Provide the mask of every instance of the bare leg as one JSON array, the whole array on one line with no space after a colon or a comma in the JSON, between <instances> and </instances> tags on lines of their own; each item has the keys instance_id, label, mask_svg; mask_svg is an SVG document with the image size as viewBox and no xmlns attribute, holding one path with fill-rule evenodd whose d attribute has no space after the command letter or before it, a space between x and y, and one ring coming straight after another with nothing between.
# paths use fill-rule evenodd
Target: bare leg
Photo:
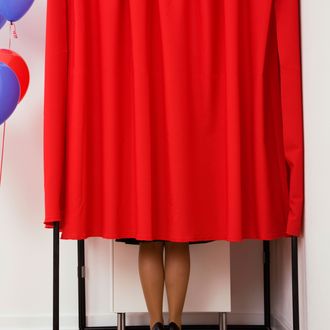
<instances>
[{"instance_id":1,"label":"bare leg","mask_svg":"<svg viewBox=\"0 0 330 330\"><path fill-rule=\"evenodd\" d=\"M140 242L138 262L140 279L146 303L150 318L150 329L157 322L163 322L162 303L163 303L164 281L163 249L164 242Z\"/></svg>"},{"instance_id":2,"label":"bare leg","mask_svg":"<svg viewBox=\"0 0 330 330\"><path fill-rule=\"evenodd\" d=\"M165 282L169 308L169 322L175 322L181 329L182 319L182 314L190 273L190 258L189 243L173 242L166 241L165 244Z\"/></svg>"}]
</instances>

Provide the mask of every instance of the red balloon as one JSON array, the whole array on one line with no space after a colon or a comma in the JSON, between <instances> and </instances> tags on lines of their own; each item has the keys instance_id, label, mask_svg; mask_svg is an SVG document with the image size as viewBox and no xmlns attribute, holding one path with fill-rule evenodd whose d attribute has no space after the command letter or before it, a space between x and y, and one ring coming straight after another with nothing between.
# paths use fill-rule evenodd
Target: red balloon
<instances>
[{"instance_id":1,"label":"red balloon","mask_svg":"<svg viewBox=\"0 0 330 330\"><path fill-rule=\"evenodd\" d=\"M24 96L28 88L30 78L28 66L27 65L23 58L18 54L11 50L7 49L0 49L0 62L2 62L8 65L15 73L20 83L21 90L19 100L18 102L22 101L21 100Z\"/></svg>"}]
</instances>

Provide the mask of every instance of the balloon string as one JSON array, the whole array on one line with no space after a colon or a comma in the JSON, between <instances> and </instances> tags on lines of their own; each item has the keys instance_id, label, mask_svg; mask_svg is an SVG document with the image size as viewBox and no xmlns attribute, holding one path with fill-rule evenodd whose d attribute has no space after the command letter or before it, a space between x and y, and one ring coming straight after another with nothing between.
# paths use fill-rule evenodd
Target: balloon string
<instances>
[{"instance_id":1,"label":"balloon string","mask_svg":"<svg viewBox=\"0 0 330 330\"><path fill-rule=\"evenodd\" d=\"M9 25L9 49L11 49L12 39L13 38L17 39L18 37L18 36L15 23L11 21Z\"/></svg>"},{"instance_id":2,"label":"balloon string","mask_svg":"<svg viewBox=\"0 0 330 330\"><path fill-rule=\"evenodd\" d=\"M6 120L3 124L2 144L1 148L1 152L0 169L0 184L1 186L2 172L3 166L4 152L4 148L5 136ZM12 22L10 22L9 27L9 49L11 49L12 31Z\"/></svg>"},{"instance_id":3,"label":"balloon string","mask_svg":"<svg viewBox=\"0 0 330 330\"><path fill-rule=\"evenodd\" d=\"M6 120L3 124L3 132L2 141L1 152L0 171L0 186L1 184L2 174L3 164L4 154L5 140L6 124ZM18 37L15 24L11 21L9 27L9 49L11 49L12 42L12 38L18 38Z\"/></svg>"},{"instance_id":4,"label":"balloon string","mask_svg":"<svg viewBox=\"0 0 330 330\"><path fill-rule=\"evenodd\" d=\"M5 136L6 126L6 122L4 122L3 129L2 146L1 158L0 165L0 184L1 186L2 172L3 165L4 151Z\"/></svg>"},{"instance_id":5,"label":"balloon string","mask_svg":"<svg viewBox=\"0 0 330 330\"><path fill-rule=\"evenodd\" d=\"M8 48L11 49L11 24L10 22L9 29L9 43Z\"/></svg>"}]
</instances>

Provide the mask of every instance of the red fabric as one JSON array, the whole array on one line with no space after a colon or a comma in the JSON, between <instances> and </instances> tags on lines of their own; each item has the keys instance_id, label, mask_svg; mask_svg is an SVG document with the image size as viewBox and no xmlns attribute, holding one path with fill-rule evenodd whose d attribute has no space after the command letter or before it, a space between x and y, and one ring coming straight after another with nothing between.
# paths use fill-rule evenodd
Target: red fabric
<instances>
[{"instance_id":1,"label":"red fabric","mask_svg":"<svg viewBox=\"0 0 330 330\"><path fill-rule=\"evenodd\" d=\"M60 221L61 239L82 239L93 236L108 238L166 239L175 241L222 240L237 241L247 238L264 240L301 234L303 210L303 131L300 52L299 0L167 0L48 0L47 14L44 129L45 227L52 228L55 221Z\"/></svg>"}]
</instances>

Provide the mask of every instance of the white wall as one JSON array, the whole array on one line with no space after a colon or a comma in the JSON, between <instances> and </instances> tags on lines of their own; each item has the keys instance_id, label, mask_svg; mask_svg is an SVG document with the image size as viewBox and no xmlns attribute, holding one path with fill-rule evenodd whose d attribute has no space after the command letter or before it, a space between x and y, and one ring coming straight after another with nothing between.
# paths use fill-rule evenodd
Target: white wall
<instances>
[{"instance_id":1,"label":"white wall","mask_svg":"<svg viewBox=\"0 0 330 330\"><path fill-rule=\"evenodd\" d=\"M31 76L30 87L23 101L7 122L3 180L0 190L0 329L50 329L52 306L52 231L43 228L43 170L42 147L45 13L46 1L40 0L35 2L29 13L17 24L18 39L13 41L12 49L21 54L29 65ZM330 294L330 286L327 281L329 274L329 240L330 228L327 216L330 207L326 197L329 184L330 140L329 84L330 70L330 28L329 17L330 3L325 0L302 0L305 128L306 154L306 214L304 234L299 240L301 330L323 330L329 319L327 298ZM260 241L247 240L240 243L231 243L232 309L228 319L229 323L263 323L262 245ZM89 278L87 289L89 324L116 324L116 316L109 313L111 290L109 278L103 268L109 259L110 247L109 241L98 238L87 239L87 262ZM271 243L272 253L272 310L273 322L280 322L276 329L292 329L290 239L280 239ZM61 329L77 329L76 241L61 241ZM217 314L184 315L183 323L217 323ZM127 324L147 324L147 316L136 313L128 316ZM0 30L0 47L6 48L8 44L8 26ZM304 297L306 289L308 300Z\"/></svg>"},{"instance_id":2,"label":"white wall","mask_svg":"<svg viewBox=\"0 0 330 330\"><path fill-rule=\"evenodd\" d=\"M306 209L305 214L306 266L308 330L321 330L329 327L330 319L329 307L330 287L329 279L330 275L330 201L329 197L330 175L330 77L330 2L326 0L302 0L302 6L303 66L305 122L306 158Z\"/></svg>"}]
</instances>

